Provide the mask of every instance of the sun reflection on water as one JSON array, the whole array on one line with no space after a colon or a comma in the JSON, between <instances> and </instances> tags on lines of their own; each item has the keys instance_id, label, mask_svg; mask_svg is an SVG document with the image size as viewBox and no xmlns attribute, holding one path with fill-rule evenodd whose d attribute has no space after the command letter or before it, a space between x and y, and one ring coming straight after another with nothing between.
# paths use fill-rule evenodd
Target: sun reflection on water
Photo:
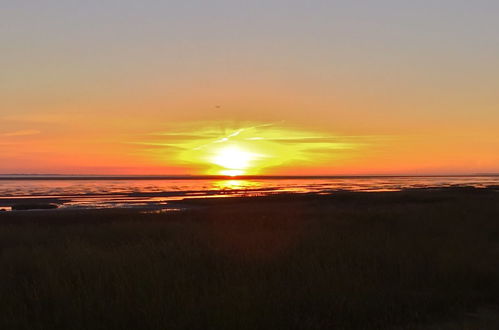
<instances>
[{"instance_id":1,"label":"sun reflection on water","mask_svg":"<svg viewBox=\"0 0 499 330\"><path fill-rule=\"evenodd\" d=\"M238 190L253 189L257 189L261 187L261 183L253 181L247 180L243 180L237 179L239 180L221 180L213 182L213 187L217 190Z\"/></svg>"}]
</instances>

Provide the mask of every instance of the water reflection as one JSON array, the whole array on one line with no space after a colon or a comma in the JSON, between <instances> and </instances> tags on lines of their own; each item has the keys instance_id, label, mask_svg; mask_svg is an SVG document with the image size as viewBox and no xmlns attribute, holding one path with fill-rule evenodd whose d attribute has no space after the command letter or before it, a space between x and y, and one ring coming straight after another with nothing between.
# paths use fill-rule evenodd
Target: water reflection
<instances>
[{"instance_id":1,"label":"water reflection","mask_svg":"<svg viewBox=\"0 0 499 330\"><path fill-rule=\"evenodd\" d=\"M66 207L110 207L160 205L169 201L187 198L200 198L242 196L252 196L276 193L327 193L341 190L356 191L394 191L409 188L416 188L462 186L482 187L491 186L499 187L499 176L471 176L467 177L349 177L274 179L238 179L218 180L200 179L182 180L178 179L114 180L0 180L0 207L8 211L13 201L41 199L55 203L59 200Z\"/></svg>"},{"instance_id":2,"label":"water reflection","mask_svg":"<svg viewBox=\"0 0 499 330\"><path fill-rule=\"evenodd\" d=\"M213 185L214 189L223 191L228 190L242 190L253 189L258 188L262 186L262 183L256 181L246 180L221 180L213 182Z\"/></svg>"}]
</instances>

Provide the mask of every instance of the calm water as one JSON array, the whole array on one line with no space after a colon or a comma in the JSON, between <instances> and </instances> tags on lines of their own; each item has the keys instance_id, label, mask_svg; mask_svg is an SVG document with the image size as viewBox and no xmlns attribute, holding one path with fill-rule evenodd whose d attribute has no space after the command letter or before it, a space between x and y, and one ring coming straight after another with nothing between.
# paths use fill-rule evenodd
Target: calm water
<instances>
[{"instance_id":1,"label":"calm water","mask_svg":"<svg viewBox=\"0 0 499 330\"><path fill-rule=\"evenodd\" d=\"M201 179L116 179L110 178L95 180L90 179L80 180L71 179L59 180L40 179L32 180L18 180L8 177L0 178L0 207L7 209L13 200L18 203L22 200L53 201L59 204L64 208L71 207L112 207L153 205L157 206L166 205L168 201L186 198L244 196L251 196L285 192L303 193L312 192L329 192L341 190L358 191L393 191L410 188L461 186L486 187L499 184L499 176L486 176L450 177L349 177L278 179L227 180Z\"/></svg>"}]
</instances>

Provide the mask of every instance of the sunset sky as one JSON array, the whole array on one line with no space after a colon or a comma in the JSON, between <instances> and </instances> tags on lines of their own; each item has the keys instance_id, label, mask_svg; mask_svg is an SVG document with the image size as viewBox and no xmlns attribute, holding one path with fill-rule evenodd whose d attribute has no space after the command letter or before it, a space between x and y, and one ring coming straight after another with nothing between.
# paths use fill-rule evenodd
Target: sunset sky
<instances>
[{"instance_id":1,"label":"sunset sky","mask_svg":"<svg viewBox=\"0 0 499 330\"><path fill-rule=\"evenodd\" d=\"M0 2L0 173L121 174L282 174L315 175L499 173L499 2L495 0L346 1L206 0L193 1L125 0L6 0Z\"/></svg>"}]
</instances>

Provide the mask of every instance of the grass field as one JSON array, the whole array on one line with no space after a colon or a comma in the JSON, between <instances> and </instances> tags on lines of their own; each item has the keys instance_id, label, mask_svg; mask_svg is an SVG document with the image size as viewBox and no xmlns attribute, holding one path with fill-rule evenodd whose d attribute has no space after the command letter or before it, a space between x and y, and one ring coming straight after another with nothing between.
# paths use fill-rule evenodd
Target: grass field
<instances>
[{"instance_id":1,"label":"grass field","mask_svg":"<svg viewBox=\"0 0 499 330\"><path fill-rule=\"evenodd\" d=\"M446 189L383 193L340 193L332 195L285 195L251 198L217 199L190 201L186 211L146 215L136 210L38 211L4 212L0 213L0 329L327 329L418 329L438 323L447 324L443 329L473 329L462 317L486 308L493 310L499 303L499 192L483 189Z\"/></svg>"}]
</instances>

